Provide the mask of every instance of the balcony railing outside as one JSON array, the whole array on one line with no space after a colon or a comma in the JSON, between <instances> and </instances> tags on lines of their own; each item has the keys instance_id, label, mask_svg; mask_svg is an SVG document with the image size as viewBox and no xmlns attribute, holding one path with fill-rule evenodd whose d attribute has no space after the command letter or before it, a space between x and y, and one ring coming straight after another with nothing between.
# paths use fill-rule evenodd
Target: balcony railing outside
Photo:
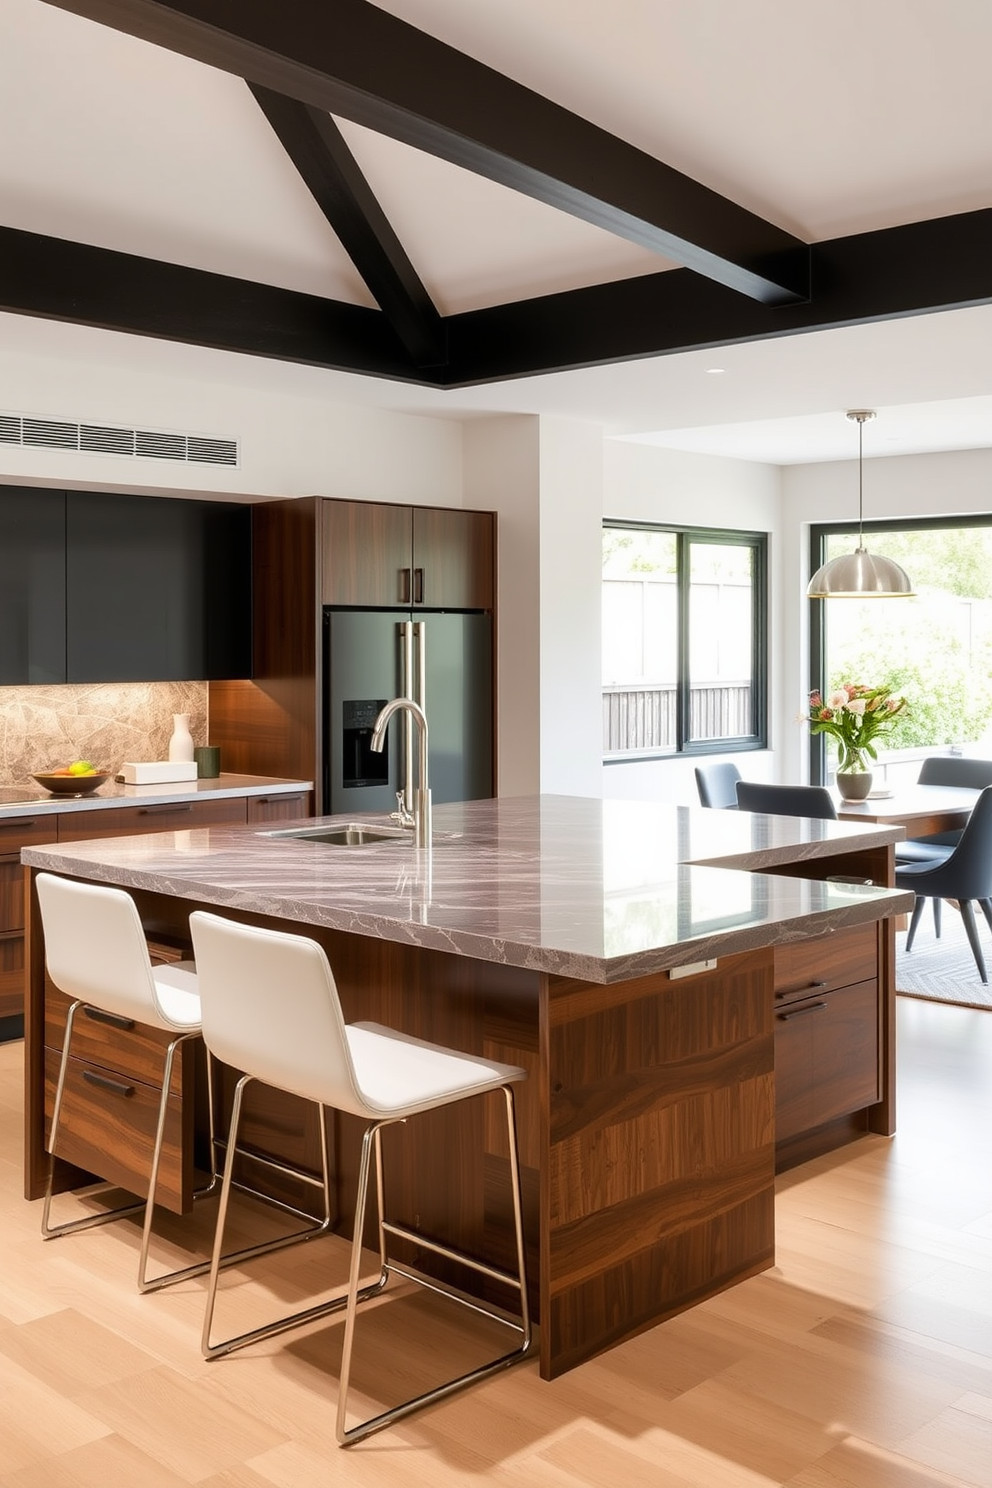
<instances>
[{"instance_id":1,"label":"balcony railing outside","mask_svg":"<svg viewBox=\"0 0 992 1488\"><path fill-rule=\"evenodd\" d=\"M667 686L650 685L603 688L603 748L605 754L673 751L676 747L676 688L674 684ZM690 690L690 730L692 739L723 739L747 737L754 733L752 686L750 682L703 684Z\"/></svg>"}]
</instances>

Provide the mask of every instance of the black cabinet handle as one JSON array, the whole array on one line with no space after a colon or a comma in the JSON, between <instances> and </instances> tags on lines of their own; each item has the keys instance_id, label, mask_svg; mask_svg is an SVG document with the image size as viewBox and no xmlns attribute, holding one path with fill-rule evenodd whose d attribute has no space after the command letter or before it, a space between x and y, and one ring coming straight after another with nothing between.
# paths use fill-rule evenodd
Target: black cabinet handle
<instances>
[{"instance_id":1,"label":"black cabinet handle","mask_svg":"<svg viewBox=\"0 0 992 1488\"><path fill-rule=\"evenodd\" d=\"M413 570L414 578L414 584L413 603L418 604L423 604L425 595L424 570L421 566Z\"/></svg>"},{"instance_id":2,"label":"black cabinet handle","mask_svg":"<svg viewBox=\"0 0 992 1488\"><path fill-rule=\"evenodd\" d=\"M776 1002L786 998L794 998L803 994L799 989L787 988L775 993ZM828 987L829 983L825 980L812 981L807 984L807 989L816 989Z\"/></svg>"},{"instance_id":3,"label":"black cabinet handle","mask_svg":"<svg viewBox=\"0 0 992 1488\"><path fill-rule=\"evenodd\" d=\"M146 806L138 809L138 814L164 814L180 812L189 812L193 810L193 803L179 804L164 804Z\"/></svg>"},{"instance_id":4,"label":"black cabinet handle","mask_svg":"<svg viewBox=\"0 0 992 1488\"><path fill-rule=\"evenodd\" d=\"M818 1002L787 1012L782 1012L777 1015L783 1022L793 1018L799 1017L825 1009L827 1006L827 1002Z\"/></svg>"},{"instance_id":5,"label":"black cabinet handle","mask_svg":"<svg viewBox=\"0 0 992 1488\"><path fill-rule=\"evenodd\" d=\"M403 604L408 604L412 603L412 585L411 580L412 570L409 568L403 568L398 571L400 576L399 587L399 602Z\"/></svg>"},{"instance_id":6,"label":"black cabinet handle","mask_svg":"<svg viewBox=\"0 0 992 1488\"><path fill-rule=\"evenodd\" d=\"M103 1076L88 1070L83 1070L83 1079L93 1085L126 1098L133 1096L135 1087L126 1083Z\"/></svg>"},{"instance_id":7,"label":"black cabinet handle","mask_svg":"<svg viewBox=\"0 0 992 1488\"><path fill-rule=\"evenodd\" d=\"M0 830L8 830L23 829L33 827L36 823L35 819L14 818L2 821L0 821Z\"/></svg>"},{"instance_id":8,"label":"black cabinet handle","mask_svg":"<svg viewBox=\"0 0 992 1488\"><path fill-rule=\"evenodd\" d=\"M127 1031L132 1030L135 1026L135 1020L94 1007L87 1006L83 1008L84 1015L94 1021L100 1022Z\"/></svg>"}]
</instances>

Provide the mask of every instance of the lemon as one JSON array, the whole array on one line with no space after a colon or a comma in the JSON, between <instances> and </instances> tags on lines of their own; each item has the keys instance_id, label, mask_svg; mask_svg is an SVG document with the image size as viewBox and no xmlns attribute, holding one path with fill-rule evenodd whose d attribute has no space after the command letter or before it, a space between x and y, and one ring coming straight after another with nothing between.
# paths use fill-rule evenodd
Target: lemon
<instances>
[{"instance_id":1,"label":"lemon","mask_svg":"<svg viewBox=\"0 0 992 1488\"><path fill-rule=\"evenodd\" d=\"M96 773L95 767L88 761L82 760L77 760L68 766L68 772L73 775L87 775Z\"/></svg>"}]
</instances>

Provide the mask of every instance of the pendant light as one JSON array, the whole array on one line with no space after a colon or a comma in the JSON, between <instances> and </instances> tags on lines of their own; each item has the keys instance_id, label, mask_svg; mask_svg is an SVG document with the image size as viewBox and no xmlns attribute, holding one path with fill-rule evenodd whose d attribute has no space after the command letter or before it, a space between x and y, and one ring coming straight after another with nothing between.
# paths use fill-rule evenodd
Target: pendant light
<instances>
[{"instance_id":1,"label":"pendant light","mask_svg":"<svg viewBox=\"0 0 992 1488\"><path fill-rule=\"evenodd\" d=\"M855 553L831 559L820 567L809 583L807 593L809 598L828 598L911 597L914 591L909 577L901 566L888 558L870 555L863 545L863 458L862 441L864 424L876 417L874 410L849 410L846 415L848 419L857 422L859 427L859 524L858 545Z\"/></svg>"}]
</instances>

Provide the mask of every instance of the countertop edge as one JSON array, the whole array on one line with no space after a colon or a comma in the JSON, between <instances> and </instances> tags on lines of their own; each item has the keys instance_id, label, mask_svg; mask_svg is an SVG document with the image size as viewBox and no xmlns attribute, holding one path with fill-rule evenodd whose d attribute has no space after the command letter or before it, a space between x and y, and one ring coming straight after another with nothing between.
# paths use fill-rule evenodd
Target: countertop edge
<instances>
[{"instance_id":1,"label":"countertop edge","mask_svg":"<svg viewBox=\"0 0 992 1488\"><path fill-rule=\"evenodd\" d=\"M207 799L230 799L260 795L293 794L302 791L313 791L313 781L240 775L232 772L216 778L185 782L118 786L128 794L108 796L97 793L83 797L49 795L41 798L0 805L0 820L14 820L27 816L111 810L138 804L165 804L178 801L186 802Z\"/></svg>"}]
</instances>

